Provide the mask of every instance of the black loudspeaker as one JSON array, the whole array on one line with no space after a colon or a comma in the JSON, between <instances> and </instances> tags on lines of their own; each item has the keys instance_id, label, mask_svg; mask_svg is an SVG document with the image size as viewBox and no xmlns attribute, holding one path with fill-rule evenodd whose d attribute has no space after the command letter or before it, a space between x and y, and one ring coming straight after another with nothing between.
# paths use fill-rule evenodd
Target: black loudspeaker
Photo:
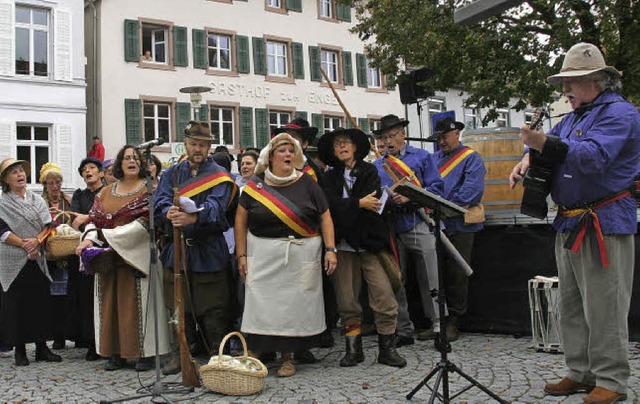
<instances>
[{"instance_id":1,"label":"black loudspeaker","mask_svg":"<svg viewBox=\"0 0 640 404\"><path fill-rule=\"evenodd\" d=\"M433 75L433 71L428 68L423 68L406 72L398 76L398 81L401 103L404 104L408 104L417 103L420 99L424 99L434 95L433 89L420 85L419 83L426 81Z\"/></svg>"}]
</instances>

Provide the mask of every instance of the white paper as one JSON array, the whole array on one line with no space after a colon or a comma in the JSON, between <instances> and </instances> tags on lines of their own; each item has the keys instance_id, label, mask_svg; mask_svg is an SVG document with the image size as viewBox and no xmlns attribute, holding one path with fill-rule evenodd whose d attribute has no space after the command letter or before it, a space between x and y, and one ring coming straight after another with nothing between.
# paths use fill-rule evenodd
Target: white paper
<instances>
[{"instance_id":1,"label":"white paper","mask_svg":"<svg viewBox=\"0 0 640 404\"><path fill-rule=\"evenodd\" d=\"M387 186L383 186L385 187L382 187L382 193L380 199L379 199L381 203L380 207L377 212L378 214L382 214L383 210L390 195L391 197L392 192Z\"/></svg>"},{"instance_id":2,"label":"white paper","mask_svg":"<svg viewBox=\"0 0 640 404\"><path fill-rule=\"evenodd\" d=\"M187 197L182 197L181 195L180 200L180 202L181 210L186 213L195 213L203 210L204 208L202 207L198 208L195 203L194 201Z\"/></svg>"}]
</instances>

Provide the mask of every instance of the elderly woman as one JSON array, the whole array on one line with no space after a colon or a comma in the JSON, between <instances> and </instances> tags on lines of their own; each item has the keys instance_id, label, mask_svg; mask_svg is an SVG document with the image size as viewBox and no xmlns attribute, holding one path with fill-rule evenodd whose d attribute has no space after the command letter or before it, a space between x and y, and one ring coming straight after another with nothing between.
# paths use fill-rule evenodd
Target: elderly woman
<instances>
[{"instance_id":1,"label":"elderly woman","mask_svg":"<svg viewBox=\"0 0 640 404\"><path fill-rule=\"evenodd\" d=\"M65 346L68 303L67 295L68 287L69 269L78 271L78 263L77 259L53 261L46 261L52 280L51 285L53 328L53 349L63 349ZM55 225L64 224L71 224L73 218L68 214L71 204L71 197L62 191L63 176L59 165L53 162L47 162L40 169L39 181L43 186L43 198L47 204Z\"/></svg>"},{"instance_id":2,"label":"elderly woman","mask_svg":"<svg viewBox=\"0 0 640 404\"><path fill-rule=\"evenodd\" d=\"M102 356L110 358L104 370L115 370L124 366L126 359L137 359L136 371L151 370L155 353L154 332L159 332L161 354L168 352L166 321L160 321L161 328L155 330L152 319L152 307L148 307L150 254L147 230L149 210L145 176L146 165L139 151L127 144L119 151L114 164L114 175L118 181L105 187L96 195L84 233L84 239L75 251L91 269L90 257L93 250L83 251L88 248L95 246L112 248L105 253L115 255L113 267L95 275L95 304L97 309L95 321L96 351Z\"/></svg>"},{"instance_id":3,"label":"elderly woman","mask_svg":"<svg viewBox=\"0 0 640 404\"><path fill-rule=\"evenodd\" d=\"M323 176L323 188L328 199L335 228L340 269L334 274L335 279L338 308L342 320L346 342L346 353L340 362L340 366L355 366L364 360L361 337L362 319L362 309L359 299L363 276L367 286L370 306L374 314L379 346L378 362L397 367L406 366L406 360L395 351L395 334L398 306L389 278L382 265L377 253L390 247L390 229L377 211L381 208L380 195L380 180L375 166L362 160L368 155L370 145L365 133L358 129L341 129L322 135L318 145L319 156L325 164L334 167Z\"/></svg>"},{"instance_id":4,"label":"elderly woman","mask_svg":"<svg viewBox=\"0 0 640 404\"><path fill-rule=\"evenodd\" d=\"M49 308L50 304L50 275L39 243L38 236L52 220L44 200L27 189L27 178L30 167L29 162L7 158L0 162L0 181L2 188L0 200L0 284L2 288L0 310L0 341L6 345L15 347L15 366L26 366L30 363L26 355L25 343L36 342L36 361L60 362L61 357L52 353L45 343L51 324Z\"/></svg>"},{"instance_id":5,"label":"elderly woman","mask_svg":"<svg viewBox=\"0 0 640 404\"><path fill-rule=\"evenodd\" d=\"M256 175L247 183L241 196L235 222L236 242L236 256L240 275L245 283L245 304L241 329L247 336L253 355L266 351L280 351L282 363L277 376L286 377L296 374L291 352L307 349L313 346L315 336L323 332L325 327L321 272L321 253L323 240L326 247L324 266L327 273L332 273L337 265L333 226L327 203L320 187L308 174L304 174L296 169L302 167L303 159L300 144L287 133L276 135L261 152L256 169Z\"/></svg>"}]
</instances>

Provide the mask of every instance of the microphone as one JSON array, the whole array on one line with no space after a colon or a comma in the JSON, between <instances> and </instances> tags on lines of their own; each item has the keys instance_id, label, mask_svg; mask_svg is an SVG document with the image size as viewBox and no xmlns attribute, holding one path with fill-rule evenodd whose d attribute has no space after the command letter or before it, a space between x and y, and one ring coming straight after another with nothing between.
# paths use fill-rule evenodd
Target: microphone
<instances>
[{"instance_id":1,"label":"microphone","mask_svg":"<svg viewBox=\"0 0 640 404\"><path fill-rule=\"evenodd\" d=\"M160 137L160 138L150 141L140 144L139 145L134 148L136 149L150 149L150 148L164 144L167 140L163 137Z\"/></svg>"}]
</instances>

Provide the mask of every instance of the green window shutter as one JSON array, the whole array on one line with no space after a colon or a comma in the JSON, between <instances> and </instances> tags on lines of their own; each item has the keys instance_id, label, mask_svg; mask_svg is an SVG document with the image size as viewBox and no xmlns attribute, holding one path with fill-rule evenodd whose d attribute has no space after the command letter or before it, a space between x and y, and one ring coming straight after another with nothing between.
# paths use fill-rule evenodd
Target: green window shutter
<instances>
[{"instance_id":1,"label":"green window shutter","mask_svg":"<svg viewBox=\"0 0 640 404\"><path fill-rule=\"evenodd\" d=\"M396 86L396 80L392 77L388 75L386 77L386 86L388 90L395 90Z\"/></svg>"},{"instance_id":2,"label":"green window shutter","mask_svg":"<svg viewBox=\"0 0 640 404\"><path fill-rule=\"evenodd\" d=\"M140 58L140 25L138 20L124 20L125 56L125 61L134 62L139 62Z\"/></svg>"},{"instance_id":3,"label":"green window shutter","mask_svg":"<svg viewBox=\"0 0 640 404\"><path fill-rule=\"evenodd\" d=\"M173 32L174 66L180 66L184 67L188 66L188 52L187 35L188 35L186 27L174 26L173 28Z\"/></svg>"},{"instance_id":4,"label":"green window shutter","mask_svg":"<svg viewBox=\"0 0 640 404\"><path fill-rule=\"evenodd\" d=\"M207 59L207 53L206 34L204 30L192 29L192 37L193 57L194 63L193 61L194 68L206 69L208 64Z\"/></svg>"},{"instance_id":5,"label":"green window shutter","mask_svg":"<svg viewBox=\"0 0 640 404\"><path fill-rule=\"evenodd\" d=\"M323 136L324 132L324 118L323 114L316 114L312 113L312 119L311 126L318 128L318 134Z\"/></svg>"},{"instance_id":6,"label":"green window shutter","mask_svg":"<svg viewBox=\"0 0 640 404\"><path fill-rule=\"evenodd\" d=\"M191 119L192 115L191 105L190 103L178 102L176 105L176 113L177 119L176 128L177 132L176 141L181 143L184 139L184 129L188 123Z\"/></svg>"},{"instance_id":7,"label":"green window shutter","mask_svg":"<svg viewBox=\"0 0 640 404\"><path fill-rule=\"evenodd\" d=\"M132 145L137 145L142 143L142 103L140 99L125 99L125 114L126 136L126 143Z\"/></svg>"},{"instance_id":8,"label":"green window shutter","mask_svg":"<svg viewBox=\"0 0 640 404\"><path fill-rule=\"evenodd\" d=\"M336 13L337 19L342 21L351 22L351 9L350 5L338 3L337 5L336 3Z\"/></svg>"},{"instance_id":9,"label":"green window shutter","mask_svg":"<svg viewBox=\"0 0 640 404\"><path fill-rule=\"evenodd\" d=\"M250 107L240 107L239 110L240 136L240 147L243 148L254 147L253 134L253 109Z\"/></svg>"},{"instance_id":10,"label":"green window shutter","mask_svg":"<svg viewBox=\"0 0 640 404\"><path fill-rule=\"evenodd\" d=\"M358 122L360 129L364 132L368 134L370 131L369 124L369 120L366 118L358 118Z\"/></svg>"},{"instance_id":11,"label":"green window shutter","mask_svg":"<svg viewBox=\"0 0 640 404\"><path fill-rule=\"evenodd\" d=\"M358 86L366 88L367 86L367 63L366 58L364 54L356 53L356 66L357 78Z\"/></svg>"},{"instance_id":12,"label":"green window shutter","mask_svg":"<svg viewBox=\"0 0 640 404\"><path fill-rule=\"evenodd\" d=\"M258 37L252 37L253 50L254 68L254 73L256 74L267 75L266 57L265 46L264 38Z\"/></svg>"},{"instance_id":13,"label":"green window shutter","mask_svg":"<svg viewBox=\"0 0 640 404\"><path fill-rule=\"evenodd\" d=\"M247 36L236 35L236 66L238 73L250 73L250 65L249 44L249 40Z\"/></svg>"},{"instance_id":14,"label":"green window shutter","mask_svg":"<svg viewBox=\"0 0 640 404\"><path fill-rule=\"evenodd\" d=\"M295 117L304 118L302 119L308 120L308 113L305 111L296 111L295 113Z\"/></svg>"},{"instance_id":15,"label":"green window shutter","mask_svg":"<svg viewBox=\"0 0 640 404\"><path fill-rule=\"evenodd\" d=\"M267 109L259 108L255 108L255 121L256 133L257 147L261 149L267 145L270 139L268 116L268 112Z\"/></svg>"},{"instance_id":16,"label":"green window shutter","mask_svg":"<svg viewBox=\"0 0 640 404\"><path fill-rule=\"evenodd\" d=\"M302 0L286 0L286 9L292 11L302 12Z\"/></svg>"},{"instance_id":17,"label":"green window shutter","mask_svg":"<svg viewBox=\"0 0 640 404\"><path fill-rule=\"evenodd\" d=\"M209 120L209 109L207 104L201 104L199 110L199 117L198 119L203 122L208 122Z\"/></svg>"},{"instance_id":18,"label":"green window shutter","mask_svg":"<svg viewBox=\"0 0 640 404\"><path fill-rule=\"evenodd\" d=\"M322 81L322 77L320 69L321 69L321 64L320 51L319 47L315 46L309 46L310 73L310 77L311 81L318 81L318 82Z\"/></svg>"},{"instance_id":19,"label":"green window shutter","mask_svg":"<svg viewBox=\"0 0 640 404\"><path fill-rule=\"evenodd\" d=\"M303 47L302 43L294 42L293 41L292 46L293 65L294 77L296 79L305 79L304 67L303 52Z\"/></svg>"},{"instance_id":20,"label":"green window shutter","mask_svg":"<svg viewBox=\"0 0 640 404\"><path fill-rule=\"evenodd\" d=\"M353 70L351 52L344 51L342 52L343 58L343 66L344 72L343 76L345 85L354 85L353 78Z\"/></svg>"},{"instance_id":21,"label":"green window shutter","mask_svg":"<svg viewBox=\"0 0 640 404\"><path fill-rule=\"evenodd\" d=\"M354 128L354 126L351 120L347 117L345 117L346 128L350 129L353 128Z\"/></svg>"}]
</instances>

